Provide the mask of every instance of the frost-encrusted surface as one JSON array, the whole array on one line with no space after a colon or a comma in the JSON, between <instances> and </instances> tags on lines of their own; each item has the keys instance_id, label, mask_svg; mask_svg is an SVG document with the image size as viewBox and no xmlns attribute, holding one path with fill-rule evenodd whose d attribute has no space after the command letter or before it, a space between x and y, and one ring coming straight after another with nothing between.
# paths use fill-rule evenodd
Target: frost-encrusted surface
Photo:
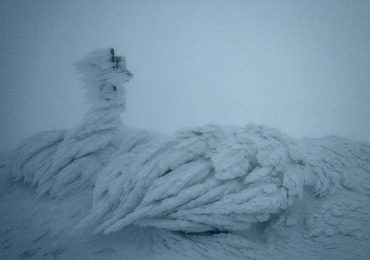
<instances>
[{"instance_id":1,"label":"frost-encrusted surface","mask_svg":"<svg viewBox=\"0 0 370 260\"><path fill-rule=\"evenodd\" d=\"M248 229L252 224L269 221L272 216L280 215L294 203L302 198L305 189L313 193L309 196L314 200L318 197L333 196L337 197L336 193L347 190L367 196L369 189L369 146L334 137L329 137L322 140L310 139L297 140L287 137L277 130L254 125L250 125L243 128L210 126L180 132L174 140L170 141L156 149L149 142L138 157L129 153L116 158L115 163L107 166L98 178L94 193L94 202L90 218L86 218L86 224L93 219L98 222L97 215L101 220L95 232L111 233L131 224L156 227L187 232L224 231Z\"/></svg>"},{"instance_id":2,"label":"frost-encrusted surface","mask_svg":"<svg viewBox=\"0 0 370 260\"><path fill-rule=\"evenodd\" d=\"M83 75L82 79L86 93L86 98L89 103L95 107L103 107L115 105L115 106L120 105L124 110L125 102L124 96L125 94L125 90L122 85L133 77L132 73L126 69L124 62L117 63L117 57L114 57L112 62L112 56L111 49L99 49L90 53L75 65L79 72ZM116 86L116 93L105 93L101 91L104 86L109 86L111 85ZM108 97L109 100L105 99Z\"/></svg>"},{"instance_id":3,"label":"frost-encrusted surface","mask_svg":"<svg viewBox=\"0 0 370 260\"><path fill-rule=\"evenodd\" d=\"M37 188L38 194L49 194L53 196L62 196L73 192L79 189L94 185L96 175L110 160L121 146L128 147L130 142L145 134L140 131L133 130L122 124L120 114L125 109L125 90L123 84L132 78L132 74L126 69L125 64L120 64L117 57L112 54L110 49L101 49L91 53L76 65L83 76L87 99L91 106L80 124L74 129L67 131L52 131L44 132L27 139L18 146L10 163L10 170L15 176L17 180L22 180Z\"/></svg>"},{"instance_id":4,"label":"frost-encrusted surface","mask_svg":"<svg viewBox=\"0 0 370 260\"><path fill-rule=\"evenodd\" d=\"M127 128L123 134L121 145L115 156L100 171L94 188L77 191L57 200L47 197L36 198L36 193L15 183L1 186L6 187L1 195L0 234L0 259L30 258L41 259L227 259L367 259L369 255L370 213L369 197L370 183L370 146L335 137L316 139L292 139L273 129L250 125L242 128L209 126L180 132L173 140L160 139L153 135ZM64 138L63 132L54 132L46 139L51 143ZM229 230L225 233L200 233L201 231ZM191 234L173 232L167 230L182 230ZM39 146L29 151L44 151ZM2 175L7 170L2 166ZM94 230L98 235L90 235Z\"/></svg>"},{"instance_id":5,"label":"frost-encrusted surface","mask_svg":"<svg viewBox=\"0 0 370 260\"><path fill-rule=\"evenodd\" d=\"M36 188L39 195L46 194L60 197L74 192L82 188L95 186L96 175L105 167L119 150L129 149L150 138L151 134L122 125L120 117L109 111L105 111L99 112L106 114L97 116L97 111L87 115L84 122L78 128L68 131L55 131L43 132L26 140L20 144L11 157L9 165L9 169L14 175L16 180L21 180ZM102 118L105 120L96 121L94 117ZM92 120L93 124L89 125Z\"/></svg>"}]
</instances>

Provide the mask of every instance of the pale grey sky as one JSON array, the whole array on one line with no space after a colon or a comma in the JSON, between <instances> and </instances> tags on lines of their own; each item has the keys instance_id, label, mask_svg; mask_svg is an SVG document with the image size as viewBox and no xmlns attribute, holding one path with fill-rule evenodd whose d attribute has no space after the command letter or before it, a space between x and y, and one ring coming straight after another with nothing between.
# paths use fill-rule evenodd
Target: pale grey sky
<instances>
[{"instance_id":1,"label":"pale grey sky","mask_svg":"<svg viewBox=\"0 0 370 260\"><path fill-rule=\"evenodd\" d=\"M280 129L295 137L334 134L361 140L370 140L370 1L308 0L275 1L195 0L161 0L99 1L1 0L0 8L0 151L11 149L23 138L35 132L50 129L70 128L76 125L88 107L83 102L83 92L73 63L95 48L115 47L118 53L126 55L128 68L134 73L134 79L128 83L128 108L123 117L126 124L137 127L171 133L183 127L202 125L209 123L241 125L251 122L266 124Z\"/></svg>"}]
</instances>

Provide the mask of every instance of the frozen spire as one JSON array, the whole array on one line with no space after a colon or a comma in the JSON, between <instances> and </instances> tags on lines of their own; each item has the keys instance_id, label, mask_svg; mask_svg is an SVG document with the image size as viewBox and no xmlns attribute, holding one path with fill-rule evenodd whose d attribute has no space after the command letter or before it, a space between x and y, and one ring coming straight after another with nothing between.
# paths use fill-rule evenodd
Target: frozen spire
<instances>
[{"instance_id":1,"label":"frozen spire","mask_svg":"<svg viewBox=\"0 0 370 260\"><path fill-rule=\"evenodd\" d=\"M85 84L86 94L87 101L92 104L94 108L101 108L118 107L124 110L125 104L125 90L123 84L131 79L133 75L130 71L127 70L124 57L116 56L113 48L106 49L99 49L89 54L77 64L76 63L78 69L83 75L83 80Z\"/></svg>"}]
</instances>

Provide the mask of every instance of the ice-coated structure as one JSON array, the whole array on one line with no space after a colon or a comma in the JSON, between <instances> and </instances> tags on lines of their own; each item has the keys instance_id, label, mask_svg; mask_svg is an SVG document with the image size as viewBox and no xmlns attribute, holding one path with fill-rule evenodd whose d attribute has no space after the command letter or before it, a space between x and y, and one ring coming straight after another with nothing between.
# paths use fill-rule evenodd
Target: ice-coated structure
<instances>
[{"instance_id":1,"label":"ice-coated structure","mask_svg":"<svg viewBox=\"0 0 370 260\"><path fill-rule=\"evenodd\" d=\"M18 146L12 162L11 169L17 179L29 183L36 188L39 194L48 193L53 196L61 196L81 187L93 185L96 175L125 141L133 142L130 134L131 130L123 125L120 114L125 108L126 103L124 83L132 79L132 74L128 71L122 58L114 55L114 49L102 49L91 53L77 64L78 71L82 72L87 101L91 106L80 124L74 129L67 131L62 130L43 132L26 140Z\"/></svg>"},{"instance_id":2,"label":"ice-coated structure","mask_svg":"<svg viewBox=\"0 0 370 260\"><path fill-rule=\"evenodd\" d=\"M6 184L0 173L0 187L8 192L0 196L0 230L0 245L4 245L0 258L11 259L24 257L74 259L315 259L368 259L370 254L370 144L333 136L297 139L288 136L273 128L251 124L239 127L211 125L181 130L173 137L163 137L125 126L121 121L120 114L125 108L125 90L123 84L132 77L122 58L116 56L111 48L93 52L76 65L84 76L87 99L92 107L76 129L44 132L25 140L16 150L6 165L0 160L0 172L6 172L36 188L38 197L18 184Z\"/></svg>"}]
</instances>

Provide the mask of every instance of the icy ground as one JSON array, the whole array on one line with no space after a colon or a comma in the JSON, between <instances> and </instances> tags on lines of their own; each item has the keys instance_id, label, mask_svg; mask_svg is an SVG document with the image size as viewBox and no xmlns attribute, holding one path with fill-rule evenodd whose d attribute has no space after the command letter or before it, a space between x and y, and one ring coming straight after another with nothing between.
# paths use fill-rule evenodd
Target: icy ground
<instances>
[{"instance_id":1,"label":"icy ground","mask_svg":"<svg viewBox=\"0 0 370 260\"><path fill-rule=\"evenodd\" d=\"M185 233L150 227L141 227L132 224L108 234L99 233L95 235L88 229L73 233L75 226L86 220L93 208L93 187L88 187L60 197L39 196L34 189L20 182L16 182L4 164L10 160L6 156L2 156L0 186L0 259L370 259L370 232L369 171L348 168L341 182L345 188L331 196L320 196L313 199L309 190L303 190L304 194L280 215L271 217L268 221L256 223L248 230L228 232ZM316 145L339 142L337 147L341 147L341 139L329 138L316 141ZM367 167L369 163L368 157L363 157L363 166ZM317 157L319 150L316 146L311 156ZM306 145L312 148L315 142L310 141ZM350 149L350 154L357 149Z\"/></svg>"},{"instance_id":2,"label":"icy ground","mask_svg":"<svg viewBox=\"0 0 370 260\"><path fill-rule=\"evenodd\" d=\"M73 227L89 210L91 194L87 191L64 199L51 199L43 197L38 198L33 190L21 184L13 183L2 175L1 184L2 190L0 200L1 204L0 227L0 259L234 259L241 259L247 256L254 258L264 258L269 254L266 246L250 242L241 236L229 234L217 234L210 236L187 235L153 228L143 228L132 226L126 228L116 233L108 235L84 236L72 236L68 233Z\"/></svg>"},{"instance_id":3,"label":"icy ground","mask_svg":"<svg viewBox=\"0 0 370 260\"><path fill-rule=\"evenodd\" d=\"M258 234L242 234L185 235L152 228L142 228L131 226L113 234L81 237L69 237L68 232L88 210L89 198L86 194L81 194L62 200L52 200L45 198L37 198L34 192L27 187L12 184L8 186L1 196L0 237L0 259L288 259L288 255L294 259L339 259L338 256L348 256L341 259L368 259L366 255L356 255L351 244L344 248L337 248L328 244L322 244L318 241L306 239L299 235L299 227L279 235L274 233L269 237ZM368 241L355 241L355 243L362 243L364 247L368 246Z\"/></svg>"}]
</instances>

